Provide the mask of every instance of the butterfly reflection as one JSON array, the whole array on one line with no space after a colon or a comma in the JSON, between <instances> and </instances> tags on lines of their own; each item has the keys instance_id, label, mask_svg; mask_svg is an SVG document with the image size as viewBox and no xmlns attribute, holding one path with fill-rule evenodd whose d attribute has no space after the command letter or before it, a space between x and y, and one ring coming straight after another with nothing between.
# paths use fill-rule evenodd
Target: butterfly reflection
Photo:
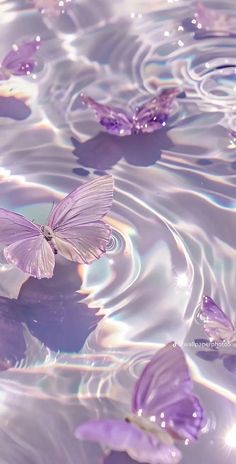
<instances>
[{"instance_id":1,"label":"butterfly reflection","mask_svg":"<svg viewBox=\"0 0 236 464\"><path fill-rule=\"evenodd\" d=\"M23 120L29 117L31 113L31 111L29 107L21 100L14 97L12 97L0 96L0 117L9 118L10 118L14 120Z\"/></svg>"},{"instance_id":2,"label":"butterfly reflection","mask_svg":"<svg viewBox=\"0 0 236 464\"><path fill-rule=\"evenodd\" d=\"M139 462L153 464L178 464L183 456L174 443L178 440L183 440L186 444L190 441L197 439L204 422L203 415L203 409L197 397L192 394L193 385L189 375L187 364L183 353L180 347L170 342L155 355L144 369L134 388L131 405L131 413L123 420L111 419L91 420L80 425L76 430L75 434L78 439L100 443L104 447L117 451L124 451L133 459Z\"/></svg>"}]
</instances>

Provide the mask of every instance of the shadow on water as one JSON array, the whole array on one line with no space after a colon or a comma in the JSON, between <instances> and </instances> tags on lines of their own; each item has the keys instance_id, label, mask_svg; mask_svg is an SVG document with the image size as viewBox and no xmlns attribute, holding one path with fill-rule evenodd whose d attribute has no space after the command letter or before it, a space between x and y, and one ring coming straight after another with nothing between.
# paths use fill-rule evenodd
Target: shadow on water
<instances>
[{"instance_id":1,"label":"shadow on water","mask_svg":"<svg viewBox=\"0 0 236 464\"><path fill-rule=\"evenodd\" d=\"M89 334L95 329L102 316L97 315L99 308L91 309L86 304L81 301L83 297L78 291L81 283L77 270L79 266L71 262L69 267L61 266L56 267L53 279L46 279L38 280L30 277L23 285L20 291L18 299L11 299L4 297L0 297L0 328L1 332L0 349L0 371L15 365L16 361L24 359L26 348L23 333L23 322L27 326L32 335L39 339L41 342L53 351L70 352L78 352L82 347ZM65 273L67 277L65 285Z\"/></svg>"},{"instance_id":2,"label":"shadow on water","mask_svg":"<svg viewBox=\"0 0 236 464\"><path fill-rule=\"evenodd\" d=\"M170 139L167 135L167 129L165 128L150 134L141 134L122 137L101 132L98 135L84 143L80 143L79 141L72 137L72 142L74 146L73 154L78 158L80 165L100 171L104 171L111 168L123 158L131 165L140 166L148 166L152 165L161 158L161 155L164 150L168 150L172 147L172 143ZM81 175L80 168L75 168L74 172Z\"/></svg>"},{"instance_id":3,"label":"shadow on water","mask_svg":"<svg viewBox=\"0 0 236 464\"><path fill-rule=\"evenodd\" d=\"M112 451L107 457L105 457L103 461L102 459L100 464L136 464L137 462L130 458L127 453L120 452L116 452Z\"/></svg>"},{"instance_id":4,"label":"shadow on water","mask_svg":"<svg viewBox=\"0 0 236 464\"><path fill-rule=\"evenodd\" d=\"M236 354L227 353L223 351L216 347L210 347L213 349L204 350L196 352L196 355L200 358L206 361L213 362L217 360L222 360L224 366L228 371L232 373L236 373ZM209 344L209 341L205 339L197 339L196 338L195 343L200 343Z\"/></svg>"},{"instance_id":5,"label":"shadow on water","mask_svg":"<svg viewBox=\"0 0 236 464\"><path fill-rule=\"evenodd\" d=\"M10 118L16 120L23 120L29 117L31 113L31 112L30 108L22 101L14 97L8 97L0 96L0 117L5 117Z\"/></svg>"}]
</instances>

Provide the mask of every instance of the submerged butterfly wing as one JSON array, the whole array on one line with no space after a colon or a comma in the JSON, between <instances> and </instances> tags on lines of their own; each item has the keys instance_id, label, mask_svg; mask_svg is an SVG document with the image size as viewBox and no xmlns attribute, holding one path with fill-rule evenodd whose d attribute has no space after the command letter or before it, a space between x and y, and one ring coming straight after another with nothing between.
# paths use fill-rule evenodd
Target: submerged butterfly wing
<instances>
[{"instance_id":1,"label":"submerged butterfly wing","mask_svg":"<svg viewBox=\"0 0 236 464\"><path fill-rule=\"evenodd\" d=\"M17 76L24 75L28 74L32 72L35 66L35 61L34 56L39 47L39 42L35 40L21 45L15 49L11 50L6 56L3 61L1 65L2 68L9 71L12 74Z\"/></svg>"},{"instance_id":2,"label":"submerged butterfly wing","mask_svg":"<svg viewBox=\"0 0 236 464\"><path fill-rule=\"evenodd\" d=\"M49 217L48 225L52 228L55 235L55 241L58 252L68 259L81 263L88 263L100 257L101 254L105 252L111 236L111 228L100 220L109 210L111 206L113 197L113 181L112 176L105 176L87 183L72 192L54 208Z\"/></svg>"},{"instance_id":3,"label":"submerged butterfly wing","mask_svg":"<svg viewBox=\"0 0 236 464\"><path fill-rule=\"evenodd\" d=\"M39 226L26 219L22 215L8 211L0 207L0 244L4 246L4 256L9 264L14 264L23 271L37 278L48 277L52 277L55 260L53 252L44 237Z\"/></svg>"},{"instance_id":4,"label":"submerged butterfly wing","mask_svg":"<svg viewBox=\"0 0 236 464\"><path fill-rule=\"evenodd\" d=\"M170 432L174 437L195 439L203 424L203 410L198 400L192 393L193 384L190 378L186 361L183 353L180 347L170 342L156 354L145 368L135 386L132 401L132 411L144 416L145 417L155 416L156 422Z\"/></svg>"},{"instance_id":5,"label":"submerged butterfly wing","mask_svg":"<svg viewBox=\"0 0 236 464\"><path fill-rule=\"evenodd\" d=\"M152 132L164 126L166 122L171 111L174 98L180 93L180 90L176 88L172 89L167 89L162 91L160 95L153 98L149 100L141 107L136 111L135 119L136 123L136 127L137 131L146 132Z\"/></svg>"},{"instance_id":6,"label":"submerged butterfly wing","mask_svg":"<svg viewBox=\"0 0 236 464\"><path fill-rule=\"evenodd\" d=\"M99 122L109 133L122 136L129 135L132 133L132 123L126 113L120 109L113 107L113 108L107 105L101 104L97 102L93 99L81 93L81 98L84 104L85 104L90 108L94 110L97 118Z\"/></svg>"},{"instance_id":7,"label":"submerged butterfly wing","mask_svg":"<svg viewBox=\"0 0 236 464\"><path fill-rule=\"evenodd\" d=\"M140 463L159 464L176 464L180 462L182 456L180 451L173 445L165 445L155 436L141 429L130 423L119 420L95 420L84 423L77 428L75 434L77 438L94 442L98 442L102 445L116 451L125 451L131 458Z\"/></svg>"},{"instance_id":8,"label":"submerged butterfly wing","mask_svg":"<svg viewBox=\"0 0 236 464\"><path fill-rule=\"evenodd\" d=\"M210 340L213 341L218 342L231 339L235 332L235 329L231 321L209 296L204 296L202 300L200 315L204 325L204 329Z\"/></svg>"}]
</instances>

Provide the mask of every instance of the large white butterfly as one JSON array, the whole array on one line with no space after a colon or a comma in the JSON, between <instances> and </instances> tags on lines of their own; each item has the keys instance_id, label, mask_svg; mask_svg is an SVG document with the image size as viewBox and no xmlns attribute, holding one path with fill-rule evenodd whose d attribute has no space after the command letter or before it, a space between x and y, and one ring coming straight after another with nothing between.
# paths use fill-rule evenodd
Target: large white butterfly
<instances>
[{"instance_id":1,"label":"large white butterfly","mask_svg":"<svg viewBox=\"0 0 236 464\"><path fill-rule=\"evenodd\" d=\"M111 232L110 226L100 220L108 213L111 206L113 197L113 181L112 176L108 175L89 182L74 190L55 206L50 213L47 224L42 226L34 223L17 213L11 212L0 208L0 244L4 246L4 255L7 262L15 265L23 271L38 279L52 277L55 264L55 257L57 253L70 260L80 263L89 263L98 258L104 253L110 240Z\"/></svg>"}]
</instances>

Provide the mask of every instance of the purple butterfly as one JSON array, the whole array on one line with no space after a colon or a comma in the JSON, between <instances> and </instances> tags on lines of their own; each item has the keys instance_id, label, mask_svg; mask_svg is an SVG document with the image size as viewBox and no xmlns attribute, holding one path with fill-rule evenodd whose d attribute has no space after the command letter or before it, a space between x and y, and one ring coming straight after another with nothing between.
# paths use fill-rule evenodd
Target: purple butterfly
<instances>
[{"instance_id":1,"label":"purple butterfly","mask_svg":"<svg viewBox=\"0 0 236 464\"><path fill-rule=\"evenodd\" d=\"M223 342L225 341L230 344L236 346L236 331L234 326L228 317L224 313L209 296L204 296L202 300L200 314L200 318L203 322L205 332L211 341L218 342Z\"/></svg>"},{"instance_id":2,"label":"purple butterfly","mask_svg":"<svg viewBox=\"0 0 236 464\"><path fill-rule=\"evenodd\" d=\"M180 462L182 456L180 451L175 445L175 439L187 441L197 439L198 434L203 426L203 409L197 397L192 394L193 387L184 355L180 347L170 342L158 352L144 369L134 388L131 407L132 413L124 420L93 420L80 425L75 431L76 438L98 442L114 451L126 451L131 458L139 462L153 464L175 464Z\"/></svg>"},{"instance_id":3,"label":"purple butterfly","mask_svg":"<svg viewBox=\"0 0 236 464\"><path fill-rule=\"evenodd\" d=\"M105 176L87 183L76 189L69 194L52 209L47 224L42 226L33 223L19 214L8 211L0 208L0 242L4 247L4 256L9 264L13 264L25 272L38 279L52 277L55 264L55 257L57 253L69 260L87 264L99 258L105 251L110 240L111 232L110 226L100 220L110 209L113 196L113 183L112 176Z\"/></svg>"},{"instance_id":4,"label":"purple butterfly","mask_svg":"<svg viewBox=\"0 0 236 464\"><path fill-rule=\"evenodd\" d=\"M33 41L25 43L19 46L15 44L12 46L12 50L5 57L0 65L0 80L7 80L13 75L18 76L27 75L31 74L36 64L34 56L40 45L40 37L35 37L37 38Z\"/></svg>"},{"instance_id":5,"label":"purple butterfly","mask_svg":"<svg viewBox=\"0 0 236 464\"><path fill-rule=\"evenodd\" d=\"M93 99L81 93L82 102L94 110L97 118L99 122L109 133L121 136L142 133L149 133L159 129L165 125L172 108L173 99L181 92L177 87L172 89L166 89L161 92L160 95L149 100L139 108L137 108L129 116L124 110L114 107L112 107L98 103Z\"/></svg>"}]
</instances>

